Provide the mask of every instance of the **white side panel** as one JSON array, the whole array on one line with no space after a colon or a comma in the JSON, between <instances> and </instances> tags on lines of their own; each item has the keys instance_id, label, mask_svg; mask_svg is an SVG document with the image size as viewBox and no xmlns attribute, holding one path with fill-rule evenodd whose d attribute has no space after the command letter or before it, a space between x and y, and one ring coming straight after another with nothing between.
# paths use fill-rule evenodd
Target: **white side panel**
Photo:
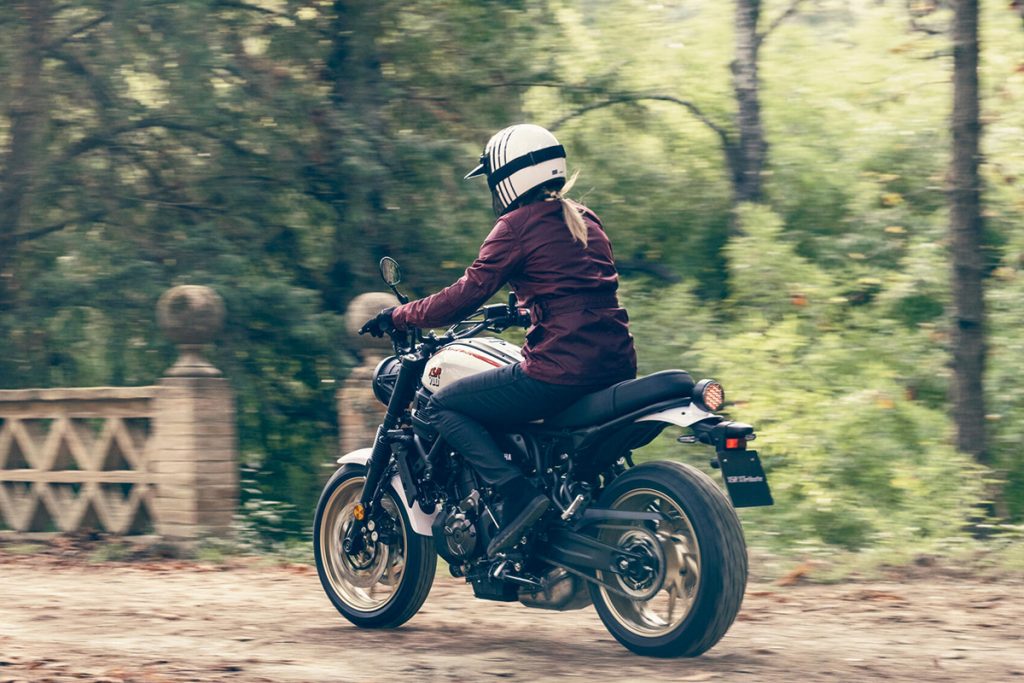
<instances>
[{"instance_id":1,"label":"white side panel","mask_svg":"<svg viewBox=\"0 0 1024 683\"><path fill-rule=\"evenodd\" d=\"M692 403L684 407L676 407L649 414L637 419L636 422L645 421L656 421L665 422L683 427L688 427L695 423L710 417L716 417L715 414L706 412L700 409Z\"/></svg>"},{"instance_id":2,"label":"white side panel","mask_svg":"<svg viewBox=\"0 0 1024 683\"><path fill-rule=\"evenodd\" d=\"M422 510L417 501L410 506L406 497L404 488L397 473L392 479L391 484L398 494L408 514L413 530L418 534L425 536L432 536L432 530L431 526L438 512L428 515ZM337 464L354 464L366 466L372 454L372 448L363 448L346 454L337 460Z\"/></svg>"}]
</instances>

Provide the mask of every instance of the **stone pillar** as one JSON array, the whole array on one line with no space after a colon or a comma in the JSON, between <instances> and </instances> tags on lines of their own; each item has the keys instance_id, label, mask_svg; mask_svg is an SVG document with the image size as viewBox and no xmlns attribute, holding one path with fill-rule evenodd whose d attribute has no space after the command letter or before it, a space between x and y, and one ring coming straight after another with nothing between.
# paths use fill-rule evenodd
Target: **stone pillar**
<instances>
[{"instance_id":1,"label":"stone pillar","mask_svg":"<svg viewBox=\"0 0 1024 683\"><path fill-rule=\"evenodd\" d=\"M157 305L158 322L168 338L178 346L179 358L160 381L155 410L155 469L160 476L155 503L157 507L158 533L170 539L193 540L206 535L227 536L238 504L238 467L235 398L229 383L203 355L204 347L214 340L223 327L225 312L223 301L213 289L201 286L186 285L172 288L161 297Z\"/></svg>"},{"instance_id":2,"label":"stone pillar","mask_svg":"<svg viewBox=\"0 0 1024 683\"><path fill-rule=\"evenodd\" d=\"M368 335L358 336L358 329L369 319L383 309L396 305L395 297L390 294L375 292L361 295L353 299L346 313L346 327L349 337L360 352L361 364L352 371L337 393L337 398L341 453L344 454L358 449L372 446L373 438L384 416L385 408L374 396L371 384L374 370L379 362L394 352L389 338L374 338Z\"/></svg>"}]
</instances>

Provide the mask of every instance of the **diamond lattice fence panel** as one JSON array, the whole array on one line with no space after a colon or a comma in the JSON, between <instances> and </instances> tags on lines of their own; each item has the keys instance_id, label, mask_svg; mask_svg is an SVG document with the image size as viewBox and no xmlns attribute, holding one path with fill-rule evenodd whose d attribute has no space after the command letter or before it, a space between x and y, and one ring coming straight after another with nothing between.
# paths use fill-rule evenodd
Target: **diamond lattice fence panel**
<instances>
[{"instance_id":1,"label":"diamond lattice fence panel","mask_svg":"<svg viewBox=\"0 0 1024 683\"><path fill-rule=\"evenodd\" d=\"M158 481L153 470L152 410L157 387L0 391L0 528L22 532L64 532L92 530L124 535L150 533L155 523L153 502Z\"/></svg>"}]
</instances>

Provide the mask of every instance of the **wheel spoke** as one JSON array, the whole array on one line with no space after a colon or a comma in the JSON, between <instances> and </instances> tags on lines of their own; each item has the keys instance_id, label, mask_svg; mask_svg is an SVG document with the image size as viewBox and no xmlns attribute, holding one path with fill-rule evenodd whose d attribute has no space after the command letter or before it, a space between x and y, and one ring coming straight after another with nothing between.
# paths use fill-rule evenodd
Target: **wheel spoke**
<instances>
[{"instance_id":1,"label":"wheel spoke","mask_svg":"<svg viewBox=\"0 0 1024 683\"><path fill-rule=\"evenodd\" d=\"M668 608L666 621L671 624L673 620L674 610L677 597L677 583L672 583L667 590L668 596Z\"/></svg>"}]
</instances>

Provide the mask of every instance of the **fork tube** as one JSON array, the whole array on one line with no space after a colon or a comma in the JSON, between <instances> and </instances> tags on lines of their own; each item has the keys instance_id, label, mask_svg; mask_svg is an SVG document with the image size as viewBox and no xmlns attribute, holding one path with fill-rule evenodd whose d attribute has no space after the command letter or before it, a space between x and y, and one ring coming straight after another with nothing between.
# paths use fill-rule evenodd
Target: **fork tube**
<instances>
[{"instance_id":1,"label":"fork tube","mask_svg":"<svg viewBox=\"0 0 1024 683\"><path fill-rule=\"evenodd\" d=\"M427 359L419 354L407 354L401 358L401 368L383 421L376 433L365 481L359 500L371 513L377 501L377 493L382 476L386 470L391 458L391 446L388 433L399 425L401 419L414 396L418 382L426 363Z\"/></svg>"}]
</instances>

